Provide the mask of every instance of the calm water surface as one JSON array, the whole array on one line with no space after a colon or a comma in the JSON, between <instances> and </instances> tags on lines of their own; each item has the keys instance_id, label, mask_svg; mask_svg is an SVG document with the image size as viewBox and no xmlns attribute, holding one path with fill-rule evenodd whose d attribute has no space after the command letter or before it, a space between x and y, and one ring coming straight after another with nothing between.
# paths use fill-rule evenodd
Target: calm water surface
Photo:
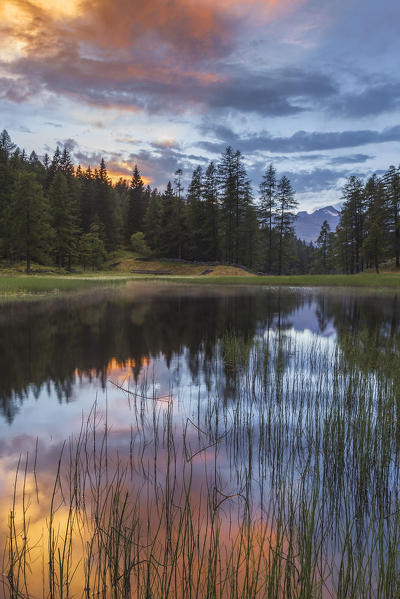
<instances>
[{"instance_id":1,"label":"calm water surface","mask_svg":"<svg viewBox=\"0 0 400 599\"><path fill-rule=\"evenodd\" d=\"M20 586L20 596L97 596L102 583L103 596L110 596L113 575L108 572L108 590L97 574L86 580L83 556L70 557L71 580L62 581L62 553L56 551L54 570L48 568L49 535L55 528L49 516L50 497L56 495L57 517L64 513L54 538L59 550L69 533L64 515L71 495L71 456L79 443L86 448L85 471L99 472L99 485L108 485L119 459L125 466L123 486L136 504L138 521L146 523L129 544L145 552L155 537L165 553L150 557L164 573L171 563L168 537L174 534L188 495L199 514L197 539L213 527L208 498L212 496L224 555L238 551L239 559L219 567L218 591L213 594L202 587L198 554L181 555L176 566L190 596L226 597L233 592L221 584L239 567L241 550L234 542L252 527L253 566L262 553L263 569L270 567L275 542L295 583L275 582L281 596L318 596L391 597L399 580L399 555L391 552L400 529L391 516L398 508L398 453L400 445L399 372L400 314L397 295L332 290L245 288L198 288L157 285L96 292L32 304L7 305L0 307L0 493L4 596L12 596L12 586ZM158 573L151 584L140 553L119 596L146 597L142 589L164 584ZM251 596L268 597L267 584L252 583L241 573L235 584ZM31 569L23 577L13 561L21 560L18 547L24 550ZM101 442L113 465L105 464L96 453ZM65 441L59 486L54 485L60 454ZM110 554L110 547L101 549L96 531L97 557ZM175 577L169 596L184 592ZM10 538L15 535L16 552L10 559ZM312 547L309 564L305 562L307 538ZM93 483L78 482L83 495ZM123 575L114 575L114 586L122 584ZM29 527L22 519L24 508L29 515ZM93 504L86 515L88 523L93 517ZM16 469L20 470L13 500ZM303 528L312 524L309 539ZM357 567L366 574L357 580ZM194 570L187 575L188 562ZM269 529L267 551L265 531ZM355 552L349 552L349 538ZM380 537L379 522L385 529Z\"/></svg>"}]
</instances>

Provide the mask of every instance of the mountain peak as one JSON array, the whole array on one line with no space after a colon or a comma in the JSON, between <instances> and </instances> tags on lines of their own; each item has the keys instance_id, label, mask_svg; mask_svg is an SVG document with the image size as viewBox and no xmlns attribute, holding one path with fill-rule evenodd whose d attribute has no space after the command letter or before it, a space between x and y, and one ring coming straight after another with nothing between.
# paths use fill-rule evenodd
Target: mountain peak
<instances>
[{"instance_id":1,"label":"mountain peak","mask_svg":"<svg viewBox=\"0 0 400 599\"><path fill-rule=\"evenodd\" d=\"M295 223L295 231L297 237L309 243L317 240L322 225L325 220L327 221L332 231L335 230L339 222L340 213L337 209L330 205L328 206L319 208L310 213L301 210L297 215Z\"/></svg>"}]
</instances>

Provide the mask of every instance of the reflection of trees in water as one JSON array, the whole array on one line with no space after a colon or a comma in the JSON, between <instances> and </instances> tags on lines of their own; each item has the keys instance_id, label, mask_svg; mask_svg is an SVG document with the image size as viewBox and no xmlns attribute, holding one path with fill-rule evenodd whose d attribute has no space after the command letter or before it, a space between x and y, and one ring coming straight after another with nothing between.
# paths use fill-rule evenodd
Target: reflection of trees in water
<instances>
[{"instance_id":1,"label":"reflection of trees in water","mask_svg":"<svg viewBox=\"0 0 400 599\"><path fill-rule=\"evenodd\" d=\"M330 321L334 323L345 357L352 360L357 353L360 365L369 368L382 359L382 350L390 342L392 354L400 347L400 328L397 296L390 297L281 290L249 290L227 295L210 293L195 295L174 292L173 296L157 295L135 300L126 295L104 294L89 301L55 301L28 307L4 307L0 323L0 395L1 409L7 420L11 422L18 407L29 391L36 398L45 384L60 401L70 401L77 375L98 379L104 387L108 376L108 367L112 359L121 365L128 364L134 377L138 378L146 358L163 356L168 366L180 355L194 382L202 379L208 389L215 388L225 398L235 393L237 371L229 358L222 362L222 369L216 370L217 358L229 353L229 343L251 344L256 335L271 330L285 331L291 327L290 316L294 311L312 307L317 317L320 331L324 332ZM283 369L288 361L282 356Z\"/></svg>"},{"instance_id":2,"label":"reflection of trees in water","mask_svg":"<svg viewBox=\"0 0 400 599\"><path fill-rule=\"evenodd\" d=\"M337 333L337 341L344 354L345 359L354 363L365 372L379 370L383 374L392 377L398 373L398 362L400 355L400 327L399 300L397 294L390 295L370 294L336 294L332 296L320 294L316 296L318 307L316 311L321 329L323 322L332 319Z\"/></svg>"},{"instance_id":3,"label":"reflection of trees in water","mask_svg":"<svg viewBox=\"0 0 400 599\"><path fill-rule=\"evenodd\" d=\"M14 414L29 392L37 397L46 384L62 402L71 400L76 375L94 377L105 385L107 378L107 368L112 358L122 365L128 362L132 365L132 374L136 379L142 370L143 358L163 355L168 367L174 358L184 355L191 375L195 380L202 374L210 386L214 372L213 365L217 355L217 342L230 332L246 343L259 331L272 326L288 327L287 316L304 301L300 294L243 292L237 295L202 295L195 297L182 294L169 297L157 296L139 300L106 295L95 302L55 302L30 307L18 306L5 308L0 323L0 351L3 358L0 364L0 393L1 409L8 421L12 421Z\"/></svg>"}]
</instances>

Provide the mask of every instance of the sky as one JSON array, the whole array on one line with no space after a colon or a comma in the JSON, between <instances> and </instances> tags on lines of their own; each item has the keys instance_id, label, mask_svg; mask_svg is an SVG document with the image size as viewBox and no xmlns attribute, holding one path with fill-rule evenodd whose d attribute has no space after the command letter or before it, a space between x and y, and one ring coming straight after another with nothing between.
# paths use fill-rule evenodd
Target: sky
<instances>
[{"instance_id":1,"label":"sky","mask_svg":"<svg viewBox=\"0 0 400 599\"><path fill-rule=\"evenodd\" d=\"M264 170L272 161L279 174L290 177L301 209L308 210L340 202L341 189L347 177L353 174L364 178L400 162L400 105L399 42L400 2L394 0L148 0L0 0L0 129L7 129L14 142L28 151L52 154L58 145L68 147L76 164L96 166L103 155L113 180L129 176L136 162L145 182L163 189L179 167L183 170L186 187L195 167L217 159L228 145L242 152L256 194Z\"/></svg>"}]
</instances>

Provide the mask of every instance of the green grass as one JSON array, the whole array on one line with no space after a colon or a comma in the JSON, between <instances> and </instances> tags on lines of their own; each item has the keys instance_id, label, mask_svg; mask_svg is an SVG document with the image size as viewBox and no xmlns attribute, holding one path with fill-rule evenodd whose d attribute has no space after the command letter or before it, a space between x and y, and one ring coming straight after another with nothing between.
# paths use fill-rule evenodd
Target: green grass
<instances>
[{"instance_id":1,"label":"green grass","mask_svg":"<svg viewBox=\"0 0 400 599\"><path fill-rule=\"evenodd\" d=\"M0 296L4 299L27 295L45 295L84 290L94 287L112 285L121 281L121 277L109 278L111 277L91 277L85 278L81 277L55 276L0 276Z\"/></svg>"},{"instance_id":2,"label":"green grass","mask_svg":"<svg viewBox=\"0 0 400 599\"><path fill-rule=\"evenodd\" d=\"M38 296L85 290L90 288L111 286L129 281L144 282L164 282L203 285L250 285L298 287L334 287L382 289L395 289L400 288L400 273L384 273L379 275L370 273L366 273L354 275L306 275L284 276L173 276L133 275L122 273L100 271L73 275L24 275L20 274L0 275L0 298L4 300L33 295Z\"/></svg>"}]
</instances>

